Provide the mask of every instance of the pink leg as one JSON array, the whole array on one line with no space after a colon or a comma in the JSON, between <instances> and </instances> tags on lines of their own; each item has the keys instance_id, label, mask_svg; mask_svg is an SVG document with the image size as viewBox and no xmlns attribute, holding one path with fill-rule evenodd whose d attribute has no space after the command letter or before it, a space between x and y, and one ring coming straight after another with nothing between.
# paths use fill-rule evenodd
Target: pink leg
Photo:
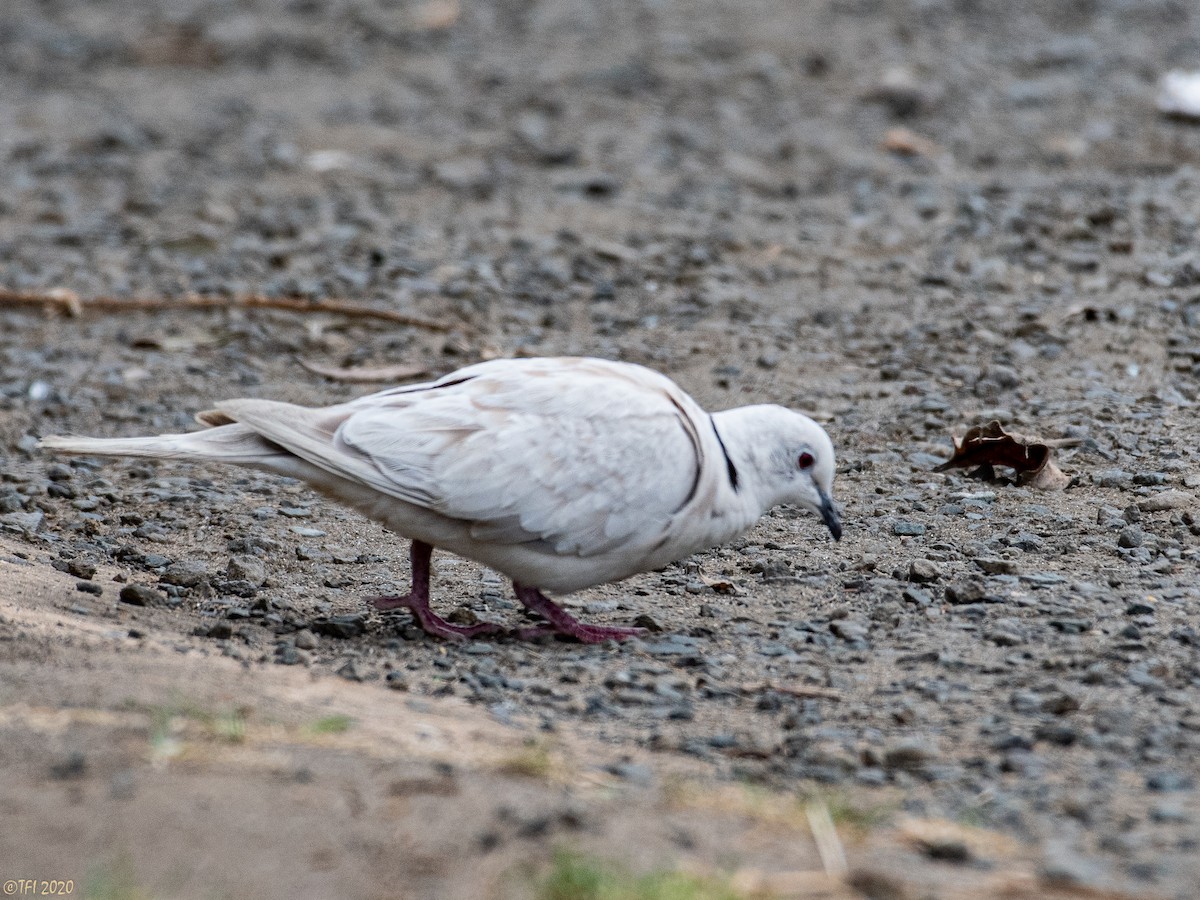
<instances>
[{"instance_id":1,"label":"pink leg","mask_svg":"<svg viewBox=\"0 0 1200 900\"><path fill-rule=\"evenodd\" d=\"M520 638L527 639L549 633L558 633L568 635L584 643L598 643L608 640L620 640L642 634L646 630L634 627L593 625L580 622L536 589L523 586L514 582L514 588L517 598L529 609L544 617L550 624L550 628L539 626L517 629L516 633Z\"/></svg>"},{"instance_id":2,"label":"pink leg","mask_svg":"<svg viewBox=\"0 0 1200 900\"><path fill-rule=\"evenodd\" d=\"M429 604L429 595L432 547L423 542L413 540L410 553L412 568L412 587L409 594L401 596L382 596L371 598L370 602L375 609L382 611L403 608L409 609L418 625L426 632L434 636L449 640L461 640L483 634L499 633L505 630L499 625L491 623L482 623L470 626L456 625L445 620L432 611Z\"/></svg>"}]
</instances>

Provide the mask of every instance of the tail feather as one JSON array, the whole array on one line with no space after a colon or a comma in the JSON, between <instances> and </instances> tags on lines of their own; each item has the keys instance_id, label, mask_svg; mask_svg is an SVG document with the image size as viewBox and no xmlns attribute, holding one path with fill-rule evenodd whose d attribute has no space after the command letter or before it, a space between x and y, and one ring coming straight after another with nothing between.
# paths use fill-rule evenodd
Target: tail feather
<instances>
[{"instance_id":1,"label":"tail feather","mask_svg":"<svg viewBox=\"0 0 1200 900\"><path fill-rule=\"evenodd\" d=\"M76 436L47 436L41 440L40 447L58 453L110 456L128 456L197 461L212 461L237 465L264 466L271 468L291 456L287 451L262 437L247 426L234 423L211 428L199 432L128 438L92 438Z\"/></svg>"}]
</instances>

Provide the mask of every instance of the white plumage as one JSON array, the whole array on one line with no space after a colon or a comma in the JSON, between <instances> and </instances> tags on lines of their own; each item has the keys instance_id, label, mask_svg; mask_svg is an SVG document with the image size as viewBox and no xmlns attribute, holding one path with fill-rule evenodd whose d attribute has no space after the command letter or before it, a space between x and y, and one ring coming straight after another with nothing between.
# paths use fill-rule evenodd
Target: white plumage
<instances>
[{"instance_id":1,"label":"white plumage","mask_svg":"<svg viewBox=\"0 0 1200 900\"><path fill-rule=\"evenodd\" d=\"M514 579L519 597L562 630L586 641L625 636L633 630L578 624L537 591L568 592L649 570L738 536L774 505L793 502L818 512L837 538L841 527L830 496L835 456L825 430L803 415L777 406L748 406L709 415L668 378L637 365L585 358L496 360L467 367L432 382L394 388L331 407L310 408L250 398L227 401L196 417L211 428L194 433L123 439L45 437L43 447L62 452L227 462L296 477L414 541L414 592L403 598L381 598L378 607L407 606L430 631L449 637L497 630L498 626L450 626L427 609L428 553L424 552L426 596L420 598L422 544L438 547L490 566Z\"/></svg>"}]
</instances>

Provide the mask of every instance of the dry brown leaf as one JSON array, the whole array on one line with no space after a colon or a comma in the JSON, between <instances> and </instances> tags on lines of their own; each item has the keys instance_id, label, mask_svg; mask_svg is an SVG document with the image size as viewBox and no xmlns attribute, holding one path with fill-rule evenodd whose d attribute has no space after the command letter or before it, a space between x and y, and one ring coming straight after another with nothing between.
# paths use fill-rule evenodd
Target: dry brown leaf
<instances>
[{"instance_id":1,"label":"dry brown leaf","mask_svg":"<svg viewBox=\"0 0 1200 900\"><path fill-rule=\"evenodd\" d=\"M882 149L904 156L936 157L940 151L939 146L931 140L903 127L893 127L886 131L882 140Z\"/></svg>"},{"instance_id":2,"label":"dry brown leaf","mask_svg":"<svg viewBox=\"0 0 1200 900\"><path fill-rule=\"evenodd\" d=\"M721 577L711 578L704 575L700 575L701 581L716 593L740 595L745 592L726 577Z\"/></svg>"},{"instance_id":3,"label":"dry brown leaf","mask_svg":"<svg viewBox=\"0 0 1200 900\"><path fill-rule=\"evenodd\" d=\"M1065 489L1071 480L1053 462L1054 447L1069 445L1075 441L1046 441L1006 432L997 420L984 425L971 427L960 440L954 439L954 452L950 460L936 467L935 471L975 466L979 467L978 473L988 480L996 480L992 467L999 465L1014 469L1017 473L1018 484L1042 490L1056 491Z\"/></svg>"},{"instance_id":4,"label":"dry brown leaf","mask_svg":"<svg viewBox=\"0 0 1200 900\"><path fill-rule=\"evenodd\" d=\"M353 382L398 382L426 374L428 369L422 366L407 364L399 364L387 366L359 366L339 367L327 366L300 359L301 366L311 372L333 380Z\"/></svg>"},{"instance_id":5,"label":"dry brown leaf","mask_svg":"<svg viewBox=\"0 0 1200 900\"><path fill-rule=\"evenodd\" d=\"M428 0L416 8L414 17L418 26L429 30L443 30L456 24L461 16L461 10L459 0Z\"/></svg>"}]
</instances>

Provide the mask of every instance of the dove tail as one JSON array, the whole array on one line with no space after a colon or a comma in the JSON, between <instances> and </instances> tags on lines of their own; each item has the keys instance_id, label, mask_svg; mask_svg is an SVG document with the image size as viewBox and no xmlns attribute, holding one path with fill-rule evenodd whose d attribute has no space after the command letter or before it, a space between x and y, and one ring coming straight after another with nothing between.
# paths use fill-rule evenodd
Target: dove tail
<instances>
[{"instance_id":1,"label":"dove tail","mask_svg":"<svg viewBox=\"0 0 1200 900\"><path fill-rule=\"evenodd\" d=\"M247 426L235 423L211 428L199 432L128 438L93 438L74 436L47 436L41 440L39 447L58 453L109 456L130 456L193 461L212 461L240 465L273 467L272 463L277 463L291 456L287 451L262 437Z\"/></svg>"}]
</instances>

